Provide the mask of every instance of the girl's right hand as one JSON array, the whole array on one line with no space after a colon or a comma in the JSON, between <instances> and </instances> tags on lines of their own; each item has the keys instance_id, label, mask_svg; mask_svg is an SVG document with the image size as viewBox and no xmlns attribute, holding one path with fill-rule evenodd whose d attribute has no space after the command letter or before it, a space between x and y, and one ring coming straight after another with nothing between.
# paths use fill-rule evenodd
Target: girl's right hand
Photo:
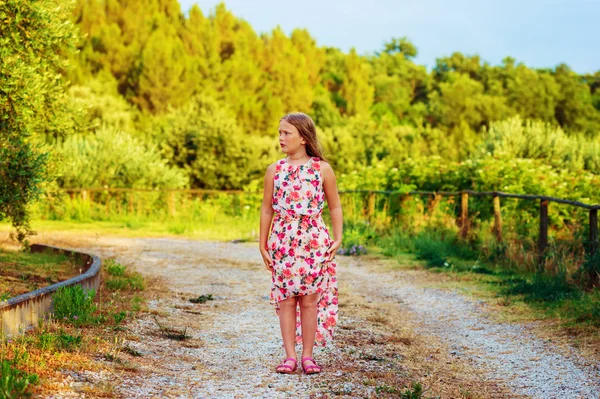
<instances>
[{"instance_id":1,"label":"girl's right hand","mask_svg":"<svg viewBox=\"0 0 600 399\"><path fill-rule=\"evenodd\" d=\"M261 248L261 250L260 251L267 270L271 272L273 271L273 261L267 249Z\"/></svg>"}]
</instances>

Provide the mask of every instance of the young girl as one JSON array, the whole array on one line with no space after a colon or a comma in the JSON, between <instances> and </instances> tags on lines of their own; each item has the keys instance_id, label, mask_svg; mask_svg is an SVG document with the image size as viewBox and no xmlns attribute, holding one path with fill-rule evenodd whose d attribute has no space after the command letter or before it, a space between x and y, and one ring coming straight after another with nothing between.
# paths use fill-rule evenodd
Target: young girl
<instances>
[{"instance_id":1,"label":"young girl","mask_svg":"<svg viewBox=\"0 0 600 399\"><path fill-rule=\"evenodd\" d=\"M341 206L333 170L323 157L316 135L315 124L308 115L301 113L291 113L281 118L279 126L279 140L282 151L288 156L267 167L264 183L264 194L260 222L260 250L267 269L272 273L271 300L278 314L286 357L275 370L280 373L293 373L297 367L295 344L302 342L301 367L306 374L320 373L321 368L315 361L312 354L314 345L325 346L327 340L333 338L333 330L337 321L337 307L338 303L335 255L341 244L343 223ZM325 198L329 207L334 235L333 240L321 216Z\"/></svg>"}]
</instances>

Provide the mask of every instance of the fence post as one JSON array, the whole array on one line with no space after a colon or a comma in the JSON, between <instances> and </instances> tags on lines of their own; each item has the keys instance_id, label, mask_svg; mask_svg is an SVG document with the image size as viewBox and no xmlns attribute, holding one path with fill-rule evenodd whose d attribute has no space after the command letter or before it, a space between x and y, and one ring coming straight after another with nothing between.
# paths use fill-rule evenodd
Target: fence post
<instances>
[{"instance_id":1,"label":"fence post","mask_svg":"<svg viewBox=\"0 0 600 399\"><path fill-rule=\"evenodd\" d=\"M174 191L170 191L169 190L167 199L168 211L169 215L173 217L176 213L175 202L175 193Z\"/></svg>"},{"instance_id":2,"label":"fence post","mask_svg":"<svg viewBox=\"0 0 600 399\"><path fill-rule=\"evenodd\" d=\"M428 206L428 216L430 221L434 218L435 211L442 197L440 194L434 193L432 198L430 198Z\"/></svg>"},{"instance_id":3,"label":"fence post","mask_svg":"<svg viewBox=\"0 0 600 399\"><path fill-rule=\"evenodd\" d=\"M374 215L375 211L375 193L371 193L373 192L369 193L368 202L367 220L371 221Z\"/></svg>"},{"instance_id":4,"label":"fence post","mask_svg":"<svg viewBox=\"0 0 600 399\"><path fill-rule=\"evenodd\" d=\"M461 224L460 235L463 239L467 238L469 230L468 221L468 193L462 191L461 196Z\"/></svg>"},{"instance_id":5,"label":"fence post","mask_svg":"<svg viewBox=\"0 0 600 399\"><path fill-rule=\"evenodd\" d=\"M548 200L540 200L540 228L538 246L538 269L541 273L543 270L545 257L548 244Z\"/></svg>"},{"instance_id":6,"label":"fence post","mask_svg":"<svg viewBox=\"0 0 600 399\"><path fill-rule=\"evenodd\" d=\"M84 189L81 192L82 200L85 202L89 202L89 194L88 190Z\"/></svg>"},{"instance_id":7,"label":"fence post","mask_svg":"<svg viewBox=\"0 0 600 399\"><path fill-rule=\"evenodd\" d=\"M130 191L128 197L128 203L129 215L133 215L134 213L134 195L132 191Z\"/></svg>"},{"instance_id":8,"label":"fence post","mask_svg":"<svg viewBox=\"0 0 600 399\"><path fill-rule=\"evenodd\" d=\"M111 209L110 204L110 200L111 196L109 191L107 191L107 194L105 206L105 215L108 217L106 218L110 217Z\"/></svg>"},{"instance_id":9,"label":"fence post","mask_svg":"<svg viewBox=\"0 0 600 399\"><path fill-rule=\"evenodd\" d=\"M600 246L598 230L598 209L591 209L589 212L589 231L590 251L590 255L593 256L598 252Z\"/></svg>"},{"instance_id":10,"label":"fence post","mask_svg":"<svg viewBox=\"0 0 600 399\"><path fill-rule=\"evenodd\" d=\"M500 198L498 195L494 195L493 199L494 219L494 226L493 231L495 235L497 242L502 242L502 223L500 203Z\"/></svg>"},{"instance_id":11,"label":"fence post","mask_svg":"<svg viewBox=\"0 0 600 399\"><path fill-rule=\"evenodd\" d=\"M400 221L404 220L404 217L403 210L407 203L410 199L410 195L408 194L400 194L399 199L399 204L398 209L397 220Z\"/></svg>"}]
</instances>

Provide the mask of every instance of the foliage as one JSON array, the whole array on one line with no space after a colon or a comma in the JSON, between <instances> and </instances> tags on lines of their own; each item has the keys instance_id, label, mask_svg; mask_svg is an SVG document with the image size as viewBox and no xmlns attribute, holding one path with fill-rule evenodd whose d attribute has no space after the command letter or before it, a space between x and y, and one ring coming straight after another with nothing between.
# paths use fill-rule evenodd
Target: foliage
<instances>
[{"instance_id":1,"label":"foliage","mask_svg":"<svg viewBox=\"0 0 600 399\"><path fill-rule=\"evenodd\" d=\"M56 145L56 152L63 162L58 180L62 187L69 188L115 187L142 188L179 188L187 186L187 177L183 171L168 165L155 146L143 143L140 139L110 126L103 126L93 134L72 135L63 142Z\"/></svg>"},{"instance_id":2,"label":"foliage","mask_svg":"<svg viewBox=\"0 0 600 399\"><path fill-rule=\"evenodd\" d=\"M93 302L95 295L95 291L91 290L86 293L80 285L72 285L74 286L62 287L53 295L53 313L55 319L62 320L66 323L78 326L88 324L94 321L93 313L97 310Z\"/></svg>"},{"instance_id":3,"label":"foliage","mask_svg":"<svg viewBox=\"0 0 600 399\"><path fill-rule=\"evenodd\" d=\"M40 196L42 183L50 177L46 174L48 157L41 145L45 138L65 135L75 127L73 115L77 115L77 107L65 93L65 82L60 73L69 66L63 53L75 48L76 30L70 19L71 3L52 0L43 0L32 2L25 2L18 0L7 0L0 3L0 58L2 62L0 66L0 119L0 220L9 219L16 230L19 241L23 241L27 235L31 233L27 205Z\"/></svg>"},{"instance_id":4,"label":"foliage","mask_svg":"<svg viewBox=\"0 0 600 399\"><path fill-rule=\"evenodd\" d=\"M105 263L106 270L110 277L107 278L105 282L107 288L112 291L141 291L145 289L145 281L142 275L136 272L131 272L123 265L113 260L115 259L108 259ZM120 324L116 321L123 318L124 316L115 315L115 323Z\"/></svg>"},{"instance_id":5,"label":"foliage","mask_svg":"<svg viewBox=\"0 0 600 399\"><path fill-rule=\"evenodd\" d=\"M36 374L29 374L16 368L14 361L3 359L1 361L0 388L0 397L8 399L27 397L31 395L26 392L30 385L38 383L39 379Z\"/></svg>"}]
</instances>

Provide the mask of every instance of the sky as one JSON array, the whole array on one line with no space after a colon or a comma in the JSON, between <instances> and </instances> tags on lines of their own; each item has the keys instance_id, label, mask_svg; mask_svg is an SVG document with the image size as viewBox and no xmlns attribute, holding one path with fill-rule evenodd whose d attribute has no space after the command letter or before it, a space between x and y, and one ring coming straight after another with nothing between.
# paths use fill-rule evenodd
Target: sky
<instances>
[{"instance_id":1,"label":"sky","mask_svg":"<svg viewBox=\"0 0 600 399\"><path fill-rule=\"evenodd\" d=\"M532 68L552 68L561 63L565 63L578 73L590 73L600 70L600 0L295 0L225 0L225 5L237 17L248 21L257 33L269 32L278 25L288 34L295 28L307 28L319 46L337 47L347 53L353 46L361 54L371 54L382 49L385 42L394 37L406 37L418 48L416 62L431 69L435 64L436 58L448 56L457 51L467 55L478 55L486 62L496 66L508 55ZM221 0L178 0L186 13L195 2L207 16Z\"/></svg>"}]
</instances>

